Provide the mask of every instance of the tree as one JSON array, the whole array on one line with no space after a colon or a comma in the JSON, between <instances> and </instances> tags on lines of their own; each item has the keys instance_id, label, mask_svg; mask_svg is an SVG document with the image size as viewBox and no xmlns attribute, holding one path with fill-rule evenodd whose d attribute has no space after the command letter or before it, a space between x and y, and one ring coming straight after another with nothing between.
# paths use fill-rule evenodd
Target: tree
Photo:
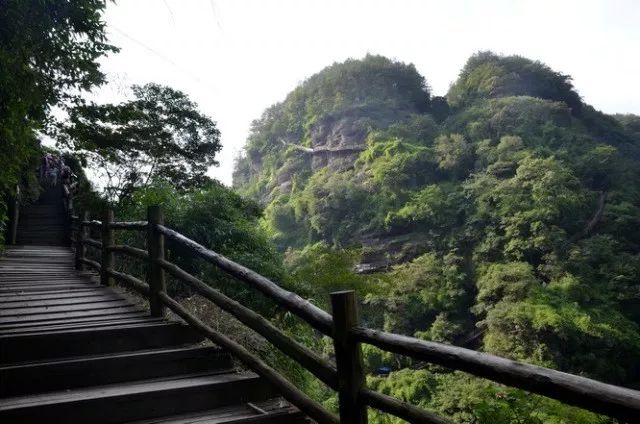
<instances>
[{"instance_id":1,"label":"tree","mask_svg":"<svg viewBox=\"0 0 640 424\"><path fill-rule=\"evenodd\" d=\"M104 82L104 76L99 67L98 58L117 49L106 42L105 24L101 19L106 4L105 0L79 0L75 1L45 0L3 0L0 8L0 194L11 193L22 176L37 164L39 149L36 132L45 129L50 118L48 113L53 105L67 106L77 101L82 92ZM5 219L5 204L0 200L0 226Z\"/></svg>"},{"instance_id":2,"label":"tree","mask_svg":"<svg viewBox=\"0 0 640 424\"><path fill-rule=\"evenodd\" d=\"M435 141L435 145L434 149L439 168L450 173L454 177L465 178L473 164L473 146L465 140L463 136L459 134L452 134L450 135L441 135Z\"/></svg>"},{"instance_id":3,"label":"tree","mask_svg":"<svg viewBox=\"0 0 640 424\"><path fill-rule=\"evenodd\" d=\"M457 80L451 87L447 95L447 99L450 105L457 107L468 105L480 98L488 98L510 96L529 96L565 102L577 116L582 108L581 98L575 91L571 81L571 77L554 71L543 63L518 56L501 56L489 51L477 53L470 57Z\"/></svg>"},{"instance_id":4,"label":"tree","mask_svg":"<svg viewBox=\"0 0 640 424\"><path fill-rule=\"evenodd\" d=\"M63 142L79 151L84 152L93 163L98 165L100 173L107 181L105 192L109 198L121 201L128 199L136 187L147 186L152 182L163 181L168 182L178 189L200 186L209 181L206 173L209 167L216 164L215 155L221 149L220 133L213 120L199 111L196 104L185 94L172 88L155 84L132 87L134 99L118 104L99 105L95 103L80 105L71 111L69 121L63 128Z\"/></svg>"}]
</instances>

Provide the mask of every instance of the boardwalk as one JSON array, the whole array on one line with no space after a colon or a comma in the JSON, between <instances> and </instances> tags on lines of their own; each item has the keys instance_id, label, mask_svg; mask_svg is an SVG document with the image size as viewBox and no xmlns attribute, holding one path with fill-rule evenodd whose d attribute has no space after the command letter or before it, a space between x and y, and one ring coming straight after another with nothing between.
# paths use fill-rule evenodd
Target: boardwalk
<instances>
[{"instance_id":1,"label":"boardwalk","mask_svg":"<svg viewBox=\"0 0 640 424\"><path fill-rule=\"evenodd\" d=\"M201 337L183 323L150 317L147 311L133 304L115 290L100 285L91 273L76 271L72 268L73 254L70 248L55 245L63 234L57 219L46 218L57 228L42 233L32 230L22 236L25 241L40 242L48 246L28 245L10 247L0 261L0 423L112 423L135 422L192 423L283 423L305 422L298 411L280 399L266 382L253 373L236 370L230 356L217 347L203 345ZM45 214L50 205L40 203L29 219Z\"/></svg>"}]
</instances>

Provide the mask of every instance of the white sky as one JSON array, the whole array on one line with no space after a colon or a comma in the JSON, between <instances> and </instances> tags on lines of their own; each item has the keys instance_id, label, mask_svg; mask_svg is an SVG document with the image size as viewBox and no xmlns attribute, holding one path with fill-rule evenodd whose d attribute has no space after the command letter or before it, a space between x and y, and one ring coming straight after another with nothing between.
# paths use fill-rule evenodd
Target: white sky
<instances>
[{"instance_id":1,"label":"white sky","mask_svg":"<svg viewBox=\"0 0 640 424\"><path fill-rule=\"evenodd\" d=\"M129 85L153 82L169 85L187 93L205 113L213 117L222 133L223 152L218 156L220 166L211 170L211 175L230 185L234 158L244 145L251 121L259 117L266 107L283 99L297 84L329 64L351 57L359 58L368 53L379 54L415 65L431 86L434 94L443 95L470 55L481 49L506 54L518 54L545 62L556 70L573 76L575 85L586 102L608 113L640 113L640 0L475 0L461 1L251 0L121 0L108 6L106 17L111 42L122 49L120 53L103 59L101 64L111 83L94 94L99 102L119 101Z\"/></svg>"}]
</instances>

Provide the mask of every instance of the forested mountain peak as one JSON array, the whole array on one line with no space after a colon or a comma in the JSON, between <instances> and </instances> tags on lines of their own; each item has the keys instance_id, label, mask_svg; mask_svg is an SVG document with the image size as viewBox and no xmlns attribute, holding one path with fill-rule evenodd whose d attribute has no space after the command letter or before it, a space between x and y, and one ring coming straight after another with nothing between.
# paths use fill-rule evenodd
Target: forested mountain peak
<instances>
[{"instance_id":1,"label":"forested mountain peak","mask_svg":"<svg viewBox=\"0 0 640 424\"><path fill-rule=\"evenodd\" d=\"M233 183L239 191L265 205L263 225L285 256L291 270L317 290L356 285L370 305L368 319L392 331L471 346L507 356L617 382L639 381L640 327L638 288L640 269L640 159L639 117L632 115L607 115L584 103L568 77L539 62L520 57L481 52L471 57L445 97L431 97L427 84L412 66L373 56L332 65L307 80L255 122L243 157L238 160Z\"/></svg>"},{"instance_id":2,"label":"forested mountain peak","mask_svg":"<svg viewBox=\"0 0 640 424\"><path fill-rule=\"evenodd\" d=\"M477 53L470 57L461 72L459 77L451 87L447 95L448 102L455 107L467 106L475 101L491 98L513 96L528 96L563 102L575 112L579 114L582 104L581 98L572 86L571 77L554 71L545 64L519 56L501 56L489 51Z\"/></svg>"},{"instance_id":3,"label":"forested mountain peak","mask_svg":"<svg viewBox=\"0 0 640 424\"><path fill-rule=\"evenodd\" d=\"M278 157L275 167L296 167L295 162L305 161L300 158L291 158L287 162L288 152L292 146L297 146L298 152L308 151L321 145L330 150L339 150L346 145L347 149L362 145L363 139L372 127L387 126L409 114L429 112L431 105L430 91L424 79L413 66L393 61L381 56L368 55L360 60L351 59L341 63L334 63L309 78L287 95L285 100L268 108L259 119L253 122L249 139L245 149L246 159L239 160L234 173L234 185L250 191L256 196L264 198L267 194L264 187L246 187L256 182L255 175L264 172L263 164L267 157ZM285 177L279 181L287 180L287 184L292 183ZM267 164L268 169L273 169L271 165ZM333 138L327 143L328 136Z\"/></svg>"}]
</instances>

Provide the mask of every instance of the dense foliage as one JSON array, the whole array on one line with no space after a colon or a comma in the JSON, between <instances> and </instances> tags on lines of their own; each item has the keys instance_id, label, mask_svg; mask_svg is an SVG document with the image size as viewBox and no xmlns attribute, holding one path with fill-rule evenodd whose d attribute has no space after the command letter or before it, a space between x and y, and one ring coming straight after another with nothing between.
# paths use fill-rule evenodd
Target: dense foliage
<instances>
[{"instance_id":1,"label":"dense foliage","mask_svg":"<svg viewBox=\"0 0 640 424\"><path fill-rule=\"evenodd\" d=\"M100 17L107 3L103 0L4 0L0 6L0 227L4 226L6 215L5 196L14 194L15 188L22 178L30 178L30 173L35 171L40 152L37 131L47 130L51 120L49 112L53 106L69 106L78 101L80 93L104 81L104 76L100 71L97 59L116 48L106 43L105 24Z\"/></svg>"},{"instance_id":2,"label":"dense foliage","mask_svg":"<svg viewBox=\"0 0 640 424\"><path fill-rule=\"evenodd\" d=\"M307 80L255 122L244 155L237 160L233 183L240 192L266 205L262 224L285 255L288 268L322 304L331 289L355 286L364 299L367 324L427 339L458 344L618 384L640 388L640 118L633 115L608 116L583 103L568 77L529 59L482 52L471 57L445 98L432 98L424 80L412 66L373 56L332 65ZM517 422L599 422L600 418L546 400L439 370L417 371L418 364L369 350L365 352L371 370L384 365L397 370L386 378L371 380L375 387L466 422L508 422L518 416Z\"/></svg>"},{"instance_id":3,"label":"dense foliage","mask_svg":"<svg viewBox=\"0 0 640 424\"><path fill-rule=\"evenodd\" d=\"M166 182L162 182L149 186L135 189L129 199L118 206L116 213L119 220L139 220L145 216L147 205L161 205L164 212L166 225L205 246L251 268L264 275L284 283L290 281L285 278L281 255L276 252L265 233L260 230L257 222L262 210L254 201L244 199L218 182L211 182L202 187L178 192L174 186ZM269 316L273 315L272 305L242 283L229 277L204 261L196 258L178 245L168 242L171 260L187 271L220 289L229 293L233 298L258 310ZM117 234L123 243L144 247L144 234L136 232ZM145 265L135 261L119 261L120 266L131 274L140 276L145 274ZM169 286L170 293L180 298L193 294L184 283L173 281Z\"/></svg>"},{"instance_id":4,"label":"dense foliage","mask_svg":"<svg viewBox=\"0 0 640 424\"><path fill-rule=\"evenodd\" d=\"M132 86L134 99L118 104L83 104L71 109L69 118L63 126L61 141L80 155L84 155L100 179L106 181L104 191L108 198L123 201L132 195L135 188L163 181L169 182L178 189L202 186L211 180L205 175L210 166L217 164L214 158L221 147L219 140L220 133L212 119L200 112L195 104L186 94L166 86L151 83L143 86Z\"/></svg>"}]
</instances>

